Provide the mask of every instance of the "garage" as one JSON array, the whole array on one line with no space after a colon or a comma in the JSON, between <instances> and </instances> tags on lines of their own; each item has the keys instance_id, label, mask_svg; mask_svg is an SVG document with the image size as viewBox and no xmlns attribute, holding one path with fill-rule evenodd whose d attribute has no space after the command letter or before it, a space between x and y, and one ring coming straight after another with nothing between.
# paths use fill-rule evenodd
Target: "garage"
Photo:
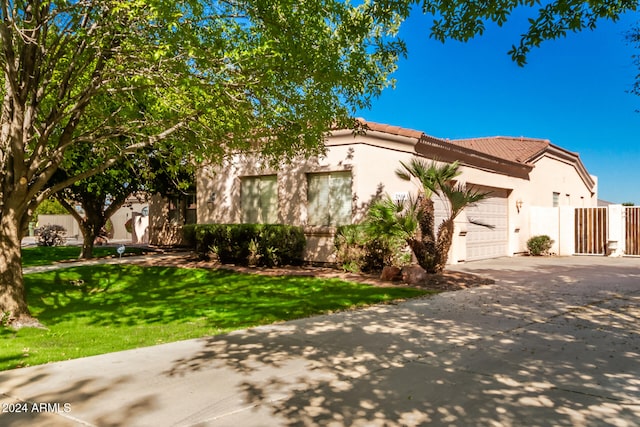
<instances>
[{"instance_id":1,"label":"garage","mask_svg":"<svg viewBox=\"0 0 640 427\"><path fill-rule=\"evenodd\" d=\"M466 245L466 261L500 257L509 255L508 228L508 190L477 186L473 186L473 189L482 192L490 192L488 197L475 205L464 209L470 222L467 226ZM475 221L491 226L491 228L475 224L470 221Z\"/></svg>"}]
</instances>

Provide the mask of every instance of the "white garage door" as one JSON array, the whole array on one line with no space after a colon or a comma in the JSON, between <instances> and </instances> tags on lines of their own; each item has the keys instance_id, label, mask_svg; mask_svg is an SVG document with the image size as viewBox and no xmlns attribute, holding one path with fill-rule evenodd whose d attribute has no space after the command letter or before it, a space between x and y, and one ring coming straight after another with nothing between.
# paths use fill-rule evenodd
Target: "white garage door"
<instances>
[{"instance_id":1,"label":"white garage door","mask_svg":"<svg viewBox=\"0 0 640 427\"><path fill-rule=\"evenodd\" d=\"M465 210L468 219L492 226L492 228L484 227L480 225L469 223L467 227L468 232L466 237L467 247L467 261L499 257L508 255L508 191L503 189L493 189L474 186L475 190L486 192L491 191L488 197L474 206L470 206Z\"/></svg>"}]
</instances>

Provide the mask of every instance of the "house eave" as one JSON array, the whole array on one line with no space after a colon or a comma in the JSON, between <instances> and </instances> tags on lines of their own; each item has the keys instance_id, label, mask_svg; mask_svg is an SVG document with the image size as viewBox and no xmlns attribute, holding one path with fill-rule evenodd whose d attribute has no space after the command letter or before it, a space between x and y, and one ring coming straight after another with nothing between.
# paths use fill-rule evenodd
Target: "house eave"
<instances>
[{"instance_id":1,"label":"house eave","mask_svg":"<svg viewBox=\"0 0 640 427\"><path fill-rule=\"evenodd\" d=\"M572 165L584 183L590 190L594 194L595 181L587 171L578 154L552 144L550 144L547 148L533 156L529 160L529 162L534 163L541 159L542 157L547 156Z\"/></svg>"},{"instance_id":2,"label":"house eave","mask_svg":"<svg viewBox=\"0 0 640 427\"><path fill-rule=\"evenodd\" d=\"M446 141L424 135L416 145L416 153L424 157L447 162L451 162L456 161L469 166L492 171L501 174L524 179L528 179L530 173L533 168L533 164L514 162L473 150L452 144Z\"/></svg>"}]
</instances>

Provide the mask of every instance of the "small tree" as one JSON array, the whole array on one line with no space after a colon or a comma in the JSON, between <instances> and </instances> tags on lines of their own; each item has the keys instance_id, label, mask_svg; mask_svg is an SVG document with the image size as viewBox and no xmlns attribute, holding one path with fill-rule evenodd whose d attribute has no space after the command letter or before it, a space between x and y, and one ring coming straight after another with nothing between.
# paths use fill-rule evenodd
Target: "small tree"
<instances>
[{"instance_id":1,"label":"small tree","mask_svg":"<svg viewBox=\"0 0 640 427\"><path fill-rule=\"evenodd\" d=\"M413 159L409 164L401 163L402 167L395 172L401 178L407 180L416 179L419 184L419 193L417 198L411 198L403 203L396 203L388 197L372 205L366 218L367 229L372 233L400 236L405 239L414 254L419 265L429 273L440 273L444 270L452 243L455 220L466 207L484 199L489 194L469 189L461 184L457 184L452 180L460 174L458 162L440 165L434 162L428 164L421 160ZM448 205L448 215L438 228L437 235L435 231L435 221L434 206L432 197L435 193ZM491 227L476 221L471 221L476 224Z\"/></svg>"},{"instance_id":2,"label":"small tree","mask_svg":"<svg viewBox=\"0 0 640 427\"><path fill-rule=\"evenodd\" d=\"M100 237L110 217L123 206L131 195L141 189L142 181L137 171L128 159L124 159L102 173L83 180L72 185L57 193L56 197L58 201L78 222L83 238L82 249L79 258L88 259L93 257L93 250L96 239ZM63 181L76 172L78 168L87 166L74 164L58 170L54 176L54 180ZM76 208L77 204L81 207L83 212L79 212ZM83 162L95 162L95 159L87 159Z\"/></svg>"}]
</instances>

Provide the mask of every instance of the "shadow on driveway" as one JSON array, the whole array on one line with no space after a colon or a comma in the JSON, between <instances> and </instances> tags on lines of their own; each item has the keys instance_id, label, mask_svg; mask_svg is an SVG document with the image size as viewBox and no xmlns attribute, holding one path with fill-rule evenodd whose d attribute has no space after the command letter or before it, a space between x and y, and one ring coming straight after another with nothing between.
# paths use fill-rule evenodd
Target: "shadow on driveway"
<instances>
[{"instance_id":1,"label":"shadow on driveway","mask_svg":"<svg viewBox=\"0 0 640 427\"><path fill-rule=\"evenodd\" d=\"M62 425L85 425L118 426L170 425L395 426L411 425L502 426L634 426L640 424L640 260L618 260L530 259L513 259L455 267L472 273L489 275L498 281L493 285L413 300L393 306L381 306L261 327L206 339L188 341L0 373L0 389L4 402L70 402L71 412L55 414L0 414L1 426L51 425L52 417Z\"/></svg>"}]
</instances>

